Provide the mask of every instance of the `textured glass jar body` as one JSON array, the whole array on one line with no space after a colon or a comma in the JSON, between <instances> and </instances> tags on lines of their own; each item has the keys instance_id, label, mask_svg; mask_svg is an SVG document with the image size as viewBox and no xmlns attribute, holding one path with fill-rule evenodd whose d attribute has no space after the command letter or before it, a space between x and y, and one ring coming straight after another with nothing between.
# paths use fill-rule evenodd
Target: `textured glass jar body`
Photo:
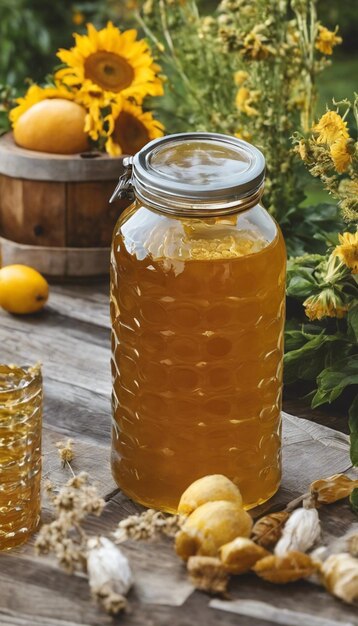
<instances>
[{"instance_id":1,"label":"textured glass jar body","mask_svg":"<svg viewBox=\"0 0 358 626\"><path fill-rule=\"evenodd\" d=\"M140 204L133 204L120 218L114 233L111 267L113 410L112 469L116 481L126 494L145 505L169 511L176 509L180 495L193 480L208 474L221 473L232 479L240 487L246 507L251 507L268 499L278 488L281 471L280 460L281 402L285 279L285 245L277 225L261 206L230 216L206 219L180 218L157 213Z\"/></svg>"},{"instance_id":2,"label":"textured glass jar body","mask_svg":"<svg viewBox=\"0 0 358 626\"><path fill-rule=\"evenodd\" d=\"M0 550L6 550L21 544L36 530L40 520L41 447L42 407L42 380L40 368L19 368L11 366L0 365Z\"/></svg>"}]
</instances>

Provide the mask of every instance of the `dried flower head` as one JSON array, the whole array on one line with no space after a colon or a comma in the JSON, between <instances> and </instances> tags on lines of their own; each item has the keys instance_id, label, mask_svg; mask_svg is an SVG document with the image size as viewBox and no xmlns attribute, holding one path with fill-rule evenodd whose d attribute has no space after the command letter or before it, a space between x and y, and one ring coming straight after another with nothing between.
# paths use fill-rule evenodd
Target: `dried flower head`
<instances>
[{"instance_id":1,"label":"dried flower head","mask_svg":"<svg viewBox=\"0 0 358 626\"><path fill-rule=\"evenodd\" d=\"M59 456L62 462L62 464L64 467L66 463L70 464L74 458L73 441L70 437L65 441L60 441L55 444L58 449Z\"/></svg>"},{"instance_id":2,"label":"dried flower head","mask_svg":"<svg viewBox=\"0 0 358 626\"><path fill-rule=\"evenodd\" d=\"M290 515L287 511L280 511L265 516L260 519L254 524L251 536L254 542L263 547L270 548L274 546L280 538L282 534L282 530Z\"/></svg>"},{"instance_id":3,"label":"dried flower head","mask_svg":"<svg viewBox=\"0 0 358 626\"><path fill-rule=\"evenodd\" d=\"M282 556L292 551L307 552L314 544L320 536L321 530L319 518L317 510L313 508L308 509L300 508L293 512L283 528L282 535L275 548L275 554Z\"/></svg>"},{"instance_id":4,"label":"dried flower head","mask_svg":"<svg viewBox=\"0 0 358 626\"><path fill-rule=\"evenodd\" d=\"M316 504L328 504L347 497L350 495L354 488L358 487L358 480L354 480L343 474L336 474L329 477L312 482L310 486L310 492L313 497ZM357 237L357 252L358 250L358 235Z\"/></svg>"},{"instance_id":5,"label":"dried flower head","mask_svg":"<svg viewBox=\"0 0 358 626\"><path fill-rule=\"evenodd\" d=\"M241 537L237 537L237 538L221 547L219 551L222 564L227 571L233 574L240 574L249 571L257 561L269 555L269 552L264 548L258 545L250 539Z\"/></svg>"},{"instance_id":6,"label":"dried flower head","mask_svg":"<svg viewBox=\"0 0 358 626\"><path fill-rule=\"evenodd\" d=\"M320 119L318 123L313 128L313 132L317 134L317 142L321 144L327 144L330 146L339 139L348 139L349 135L347 127L347 122L335 111L327 111Z\"/></svg>"},{"instance_id":7,"label":"dried flower head","mask_svg":"<svg viewBox=\"0 0 358 626\"><path fill-rule=\"evenodd\" d=\"M184 520L183 516L177 515L171 515L167 516L160 512L153 509L149 509L140 514L129 516L119 522L117 530L113 533L117 544L121 543L129 539L138 541L142 540L146 541L158 537L161 533L169 537L174 537L177 532L180 528Z\"/></svg>"},{"instance_id":8,"label":"dried flower head","mask_svg":"<svg viewBox=\"0 0 358 626\"><path fill-rule=\"evenodd\" d=\"M229 579L229 575L218 558L205 556L191 556L187 563L187 569L189 577L195 588L209 593L218 594L225 594L226 592Z\"/></svg>"},{"instance_id":9,"label":"dried flower head","mask_svg":"<svg viewBox=\"0 0 358 626\"><path fill-rule=\"evenodd\" d=\"M345 172L352 161L352 155L349 149L350 141L342 137L334 142L330 147L330 154L335 168L337 172L341 174Z\"/></svg>"},{"instance_id":10,"label":"dried flower head","mask_svg":"<svg viewBox=\"0 0 358 626\"><path fill-rule=\"evenodd\" d=\"M71 478L58 492L52 499L56 514L56 518L50 523L42 526L36 539L35 546L40 553L54 553L60 564L70 573L79 568L84 569L86 561L87 536L80 524L88 514L98 515L102 512L105 502L98 494L96 487L90 484L87 473L82 473L77 476Z\"/></svg>"},{"instance_id":11,"label":"dried flower head","mask_svg":"<svg viewBox=\"0 0 358 626\"><path fill-rule=\"evenodd\" d=\"M352 603L358 601L358 559L354 558L346 553L330 555L322 566L321 570L323 581L329 592L348 603Z\"/></svg>"},{"instance_id":12,"label":"dried flower head","mask_svg":"<svg viewBox=\"0 0 358 626\"><path fill-rule=\"evenodd\" d=\"M270 582L277 584L282 584L292 582L310 576L316 571L319 566L306 554L294 551L281 556L275 555L268 556L258 561L252 568L258 576Z\"/></svg>"}]
</instances>

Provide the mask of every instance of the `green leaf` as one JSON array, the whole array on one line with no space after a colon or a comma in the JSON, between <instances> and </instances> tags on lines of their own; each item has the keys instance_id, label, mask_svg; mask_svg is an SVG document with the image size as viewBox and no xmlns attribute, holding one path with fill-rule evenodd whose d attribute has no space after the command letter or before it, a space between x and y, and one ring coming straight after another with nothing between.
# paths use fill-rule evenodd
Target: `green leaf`
<instances>
[{"instance_id":1,"label":"green leaf","mask_svg":"<svg viewBox=\"0 0 358 626\"><path fill-rule=\"evenodd\" d=\"M341 337L337 335L325 335L323 331L315 336L309 334L305 344L298 348L286 353L284 359L284 371L285 383L288 384L300 379L305 380L314 380L326 366L327 357L332 345L336 342L342 343Z\"/></svg>"},{"instance_id":2,"label":"green leaf","mask_svg":"<svg viewBox=\"0 0 358 626\"><path fill-rule=\"evenodd\" d=\"M317 378L317 384L318 388L312 402L312 409L326 402L330 403L337 399L346 387L353 385L358 385L358 354L351 355L339 360L332 366L324 369Z\"/></svg>"},{"instance_id":3,"label":"green leaf","mask_svg":"<svg viewBox=\"0 0 358 626\"><path fill-rule=\"evenodd\" d=\"M350 504L353 511L358 514L358 488L355 488L350 495Z\"/></svg>"},{"instance_id":4,"label":"green leaf","mask_svg":"<svg viewBox=\"0 0 358 626\"><path fill-rule=\"evenodd\" d=\"M356 342L358 342L358 303L351 307L348 313L348 328L350 332L353 336Z\"/></svg>"},{"instance_id":5,"label":"green leaf","mask_svg":"<svg viewBox=\"0 0 358 626\"><path fill-rule=\"evenodd\" d=\"M349 413L349 424L350 432L353 433L357 433L358 435L358 393L357 395L350 406Z\"/></svg>"}]
</instances>

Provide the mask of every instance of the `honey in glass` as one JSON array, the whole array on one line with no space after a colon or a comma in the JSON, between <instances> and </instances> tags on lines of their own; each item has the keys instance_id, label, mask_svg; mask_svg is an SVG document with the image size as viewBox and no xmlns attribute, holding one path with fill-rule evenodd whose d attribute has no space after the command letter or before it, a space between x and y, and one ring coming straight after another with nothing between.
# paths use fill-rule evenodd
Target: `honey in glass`
<instances>
[{"instance_id":1,"label":"honey in glass","mask_svg":"<svg viewBox=\"0 0 358 626\"><path fill-rule=\"evenodd\" d=\"M195 209L194 201L188 209L173 200L170 212L153 205L153 197L146 201L139 197L121 217L115 230L112 249L111 284L113 406L112 469L116 482L126 494L144 505L171 512L175 511L181 494L194 480L205 475L218 473L226 475L238 485L247 509L264 502L276 492L280 482L281 404L285 278L285 247L279 228L259 203L253 199L251 206L231 207L228 214L216 199L214 208ZM168 172L177 179L179 171L186 170L185 181L194 186L203 178L207 181L225 178L225 151L210 161L211 141L204 144L194 140L191 147L184 143L185 160L181 152L181 143L161 165L157 153L158 176ZM234 141L241 151L245 142Z\"/></svg>"},{"instance_id":2,"label":"honey in glass","mask_svg":"<svg viewBox=\"0 0 358 626\"><path fill-rule=\"evenodd\" d=\"M24 543L36 529L40 520L41 445L42 409L42 379L39 367L28 368L0 365L0 550L6 550Z\"/></svg>"}]
</instances>

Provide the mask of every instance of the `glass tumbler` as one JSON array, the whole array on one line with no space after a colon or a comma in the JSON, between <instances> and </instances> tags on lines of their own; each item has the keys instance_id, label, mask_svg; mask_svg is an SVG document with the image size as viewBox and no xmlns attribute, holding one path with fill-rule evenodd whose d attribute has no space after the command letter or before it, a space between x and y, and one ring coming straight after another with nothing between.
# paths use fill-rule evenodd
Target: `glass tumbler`
<instances>
[{"instance_id":1,"label":"glass tumbler","mask_svg":"<svg viewBox=\"0 0 358 626\"><path fill-rule=\"evenodd\" d=\"M40 520L41 445L42 409L42 378L40 366L18 367L10 365L0 365L0 550L8 550L25 542L36 529Z\"/></svg>"}]
</instances>

